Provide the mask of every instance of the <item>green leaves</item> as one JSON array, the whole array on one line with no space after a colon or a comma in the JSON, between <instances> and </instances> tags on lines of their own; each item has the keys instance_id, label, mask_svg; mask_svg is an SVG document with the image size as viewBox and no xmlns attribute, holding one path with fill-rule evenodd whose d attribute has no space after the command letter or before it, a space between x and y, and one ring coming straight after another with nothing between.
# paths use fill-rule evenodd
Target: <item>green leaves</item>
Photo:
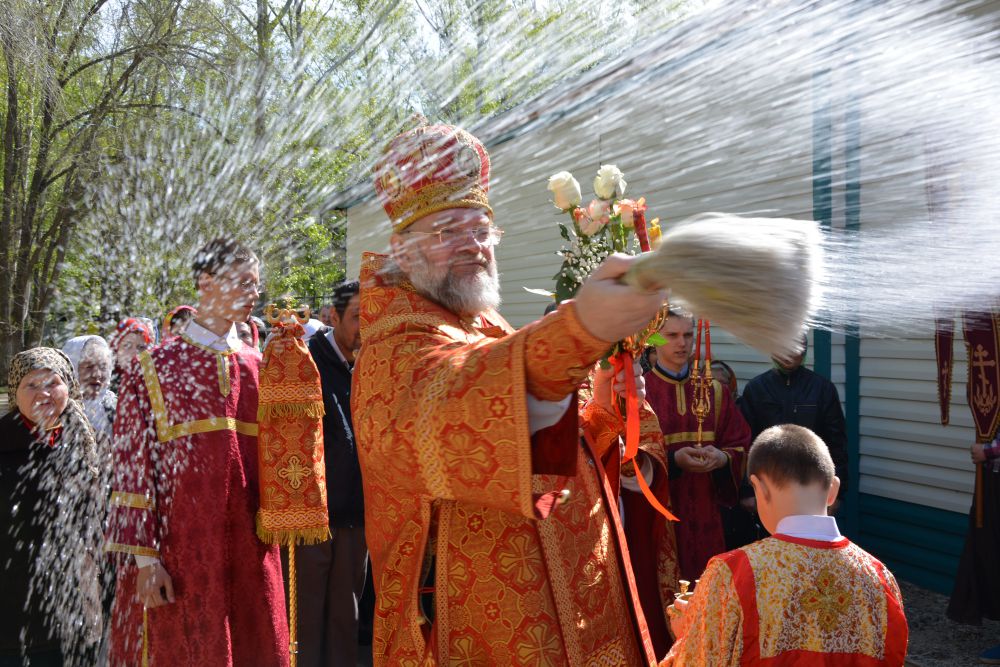
<instances>
[{"instance_id":1,"label":"green leaves","mask_svg":"<svg viewBox=\"0 0 1000 667\"><path fill-rule=\"evenodd\" d=\"M656 346L662 346L667 344L667 340L658 332L654 332L645 340L645 345Z\"/></svg>"}]
</instances>

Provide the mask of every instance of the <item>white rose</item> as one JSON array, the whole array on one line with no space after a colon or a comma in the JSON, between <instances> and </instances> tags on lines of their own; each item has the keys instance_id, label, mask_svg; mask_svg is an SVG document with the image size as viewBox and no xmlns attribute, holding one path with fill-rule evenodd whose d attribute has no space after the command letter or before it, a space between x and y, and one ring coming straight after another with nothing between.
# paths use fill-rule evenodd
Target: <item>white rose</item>
<instances>
[{"instance_id":1,"label":"white rose","mask_svg":"<svg viewBox=\"0 0 1000 667\"><path fill-rule=\"evenodd\" d=\"M548 188L553 194L554 203L555 207L561 210L566 211L574 208L580 204L582 198L579 182L567 171L562 171L551 176L548 182Z\"/></svg>"},{"instance_id":2,"label":"white rose","mask_svg":"<svg viewBox=\"0 0 1000 667\"><path fill-rule=\"evenodd\" d=\"M602 165L599 170L593 185L595 194L600 198L606 200L613 199L616 195L620 197L624 195L627 184L624 178L624 174L614 165Z\"/></svg>"}]
</instances>

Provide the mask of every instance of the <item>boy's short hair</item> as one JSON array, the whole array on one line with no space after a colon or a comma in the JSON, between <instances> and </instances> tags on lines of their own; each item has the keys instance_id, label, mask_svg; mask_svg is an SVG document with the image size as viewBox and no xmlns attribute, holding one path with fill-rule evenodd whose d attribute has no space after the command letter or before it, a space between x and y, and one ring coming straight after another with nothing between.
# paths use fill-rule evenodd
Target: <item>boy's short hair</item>
<instances>
[{"instance_id":1,"label":"boy's short hair","mask_svg":"<svg viewBox=\"0 0 1000 667\"><path fill-rule=\"evenodd\" d=\"M771 427L760 433L751 446L748 461L748 474L765 475L777 485L782 486L790 482L805 486L819 481L828 490L835 475L835 468L827 446L820 437L807 428L792 424L786 424Z\"/></svg>"},{"instance_id":2,"label":"boy's short hair","mask_svg":"<svg viewBox=\"0 0 1000 667\"><path fill-rule=\"evenodd\" d=\"M259 259L253 251L241 242L223 237L219 237L209 242L196 252L192 267L194 279L196 284L202 273L214 276L226 268L250 262L259 263Z\"/></svg>"},{"instance_id":3,"label":"boy's short hair","mask_svg":"<svg viewBox=\"0 0 1000 667\"><path fill-rule=\"evenodd\" d=\"M333 295L333 301L332 306L339 317L343 317L345 311L350 301L355 295L359 294L360 288L360 284L358 280L349 280L342 283L335 288Z\"/></svg>"}]
</instances>

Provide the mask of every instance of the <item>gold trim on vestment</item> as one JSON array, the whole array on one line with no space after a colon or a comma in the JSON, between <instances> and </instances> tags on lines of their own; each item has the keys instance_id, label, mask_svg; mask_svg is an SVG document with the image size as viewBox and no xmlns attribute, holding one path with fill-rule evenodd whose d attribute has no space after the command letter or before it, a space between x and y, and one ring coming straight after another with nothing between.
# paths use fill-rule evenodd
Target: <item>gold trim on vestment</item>
<instances>
[{"instance_id":1,"label":"gold trim on vestment","mask_svg":"<svg viewBox=\"0 0 1000 667\"><path fill-rule=\"evenodd\" d=\"M651 370L659 378L675 386L676 402L676 406L678 415L683 416L687 414L685 385L690 378L690 373L684 378L679 380L670 377L661 371L654 365Z\"/></svg>"},{"instance_id":2,"label":"gold trim on vestment","mask_svg":"<svg viewBox=\"0 0 1000 667\"><path fill-rule=\"evenodd\" d=\"M721 409L723 393L723 389L721 384L719 381L712 379L712 388L714 400L715 426L718 427L718 422L721 415Z\"/></svg>"},{"instance_id":3,"label":"gold trim on vestment","mask_svg":"<svg viewBox=\"0 0 1000 667\"><path fill-rule=\"evenodd\" d=\"M121 544L117 543L107 543L105 546L105 551L108 552L122 553L156 558L160 558L160 552L156 549L148 547Z\"/></svg>"},{"instance_id":4,"label":"gold trim on vestment","mask_svg":"<svg viewBox=\"0 0 1000 667\"><path fill-rule=\"evenodd\" d=\"M694 431L688 432L677 432L669 434L663 436L664 445L670 445L685 442L696 442L698 433ZM715 435L714 431L702 431L702 438L704 443L714 443L715 439Z\"/></svg>"},{"instance_id":5,"label":"gold trim on vestment","mask_svg":"<svg viewBox=\"0 0 1000 667\"><path fill-rule=\"evenodd\" d=\"M216 417L171 425L168 420L167 410L153 360L148 352L142 352L139 358L156 426L158 442L165 442L189 435L225 430L234 431L244 435L257 437L258 433L258 424L237 420L231 417Z\"/></svg>"},{"instance_id":6,"label":"gold trim on vestment","mask_svg":"<svg viewBox=\"0 0 1000 667\"><path fill-rule=\"evenodd\" d=\"M231 384L229 374L229 364L228 355L222 354L216 354L217 367L219 383L219 388L220 392L223 397L228 397L231 391Z\"/></svg>"},{"instance_id":7,"label":"gold trim on vestment","mask_svg":"<svg viewBox=\"0 0 1000 667\"><path fill-rule=\"evenodd\" d=\"M438 335L443 337L447 334L439 330L441 326L459 327L450 322L442 315L435 314L405 313L398 315L384 317L366 328L365 333L367 340L375 340L388 332L403 325L413 328L419 325L424 325L435 330ZM462 329L463 339L474 332L467 329ZM451 339L448 343L454 344L455 340Z\"/></svg>"},{"instance_id":8,"label":"gold trim on vestment","mask_svg":"<svg viewBox=\"0 0 1000 667\"><path fill-rule=\"evenodd\" d=\"M228 356L237 352L237 348L232 348L228 347L224 350L218 350L194 341L187 333L181 333L181 338L187 343L206 352L213 354Z\"/></svg>"},{"instance_id":9,"label":"gold trim on vestment","mask_svg":"<svg viewBox=\"0 0 1000 667\"><path fill-rule=\"evenodd\" d=\"M416 448L418 463L418 470L432 498L454 499L447 471L447 465L443 458L440 447L436 441L434 431L437 415L437 406L448 400L453 376L451 368L442 363L435 371L430 380L423 398L428 408L418 415L415 426L417 442L425 444Z\"/></svg>"},{"instance_id":10,"label":"gold trim on vestment","mask_svg":"<svg viewBox=\"0 0 1000 667\"><path fill-rule=\"evenodd\" d=\"M139 509L153 509L154 506L152 500L144 494L118 491L113 491L110 501L111 507L123 507Z\"/></svg>"},{"instance_id":11,"label":"gold trim on vestment","mask_svg":"<svg viewBox=\"0 0 1000 667\"><path fill-rule=\"evenodd\" d=\"M229 375L229 357L237 351L236 348L229 348L222 350L218 350L199 343L190 338L185 332L180 335L185 342L208 353L213 354L216 358L218 371L219 385L221 396L228 397L231 391L231 385Z\"/></svg>"},{"instance_id":12,"label":"gold trim on vestment","mask_svg":"<svg viewBox=\"0 0 1000 667\"><path fill-rule=\"evenodd\" d=\"M165 438L158 435L158 439L163 442L195 434L226 430L234 431L240 434L254 437L258 436L258 424L245 422L229 417L216 417L207 419L181 423L167 427Z\"/></svg>"}]
</instances>

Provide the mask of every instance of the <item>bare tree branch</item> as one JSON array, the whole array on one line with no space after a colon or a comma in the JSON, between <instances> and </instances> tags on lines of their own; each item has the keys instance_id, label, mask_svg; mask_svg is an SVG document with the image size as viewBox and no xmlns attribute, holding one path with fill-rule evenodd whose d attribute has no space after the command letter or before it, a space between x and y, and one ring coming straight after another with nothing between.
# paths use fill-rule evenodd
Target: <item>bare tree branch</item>
<instances>
[{"instance_id":1,"label":"bare tree branch","mask_svg":"<svg viewBox=\"0 0 1000 667\"><path fill-rule=\"evenodd\" d=\"M60 77L59 82L60 87L64 86L73 78L90 67L119 57L146 47L148 45L140 44L112 52L105 55L88 61L80 65L64 76Z\"/></svg>"},{"instance_id":2,"label":"bare tree branch","mask_svg":"<svg viewBox=\"0 0 1000 667\"><path fill-rule=\"evenodd\" d=\"M400 4L400 0L395 0L391 3L387 4L385 8L373 23L365 35L359 40L355 40L355 46L324 70L311 85L307 96L311 95L324 80L332 73L338 69L361 49L362 45L366 45L373 34L385 21L388 17Z\"/></svg>"}]
</instances>

